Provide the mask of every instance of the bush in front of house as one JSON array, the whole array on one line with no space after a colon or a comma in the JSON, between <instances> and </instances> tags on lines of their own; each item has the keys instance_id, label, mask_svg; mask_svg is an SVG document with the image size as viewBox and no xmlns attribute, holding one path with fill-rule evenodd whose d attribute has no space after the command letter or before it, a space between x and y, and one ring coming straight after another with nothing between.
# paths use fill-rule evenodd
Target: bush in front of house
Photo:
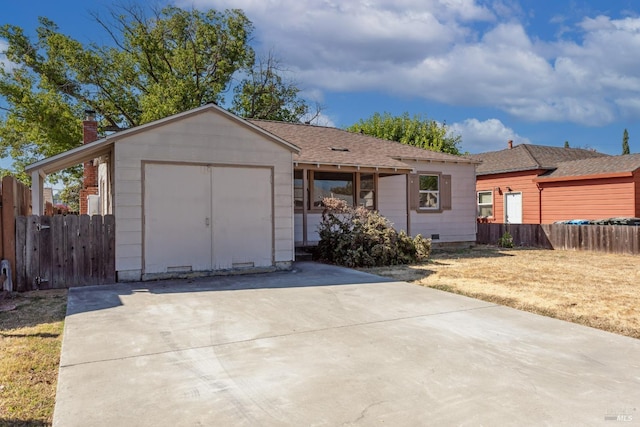
<instances>
[{"instance_id":1,"label":"bush in front of house","mask_svg":"<svg viewBox=\"0 0 640 427\"><path fill-rule=\"evenodd\" d=\"M419 235L412 238L403 231L397 232L388 220L377 212L365 209L364 207L352 208L343 200L332 198L323 199L324 208L322 219L318 229L320 240L315 254L323 261L349 267L368 267L415 263L426 261L430 255L431 241Z\"/></svg>"},{"instance_id":2,"label":"bush in front of house","mask_svg":"<svg viewBox=\"0 0 640 427\"><path fill-rule=\"evenodd\" d=\"M511 234L507 231L505 231L505 233L499 238L498 242L498 246L505 248L512 248L514 247L513 238Z\"/></svg>"}]
</instances>

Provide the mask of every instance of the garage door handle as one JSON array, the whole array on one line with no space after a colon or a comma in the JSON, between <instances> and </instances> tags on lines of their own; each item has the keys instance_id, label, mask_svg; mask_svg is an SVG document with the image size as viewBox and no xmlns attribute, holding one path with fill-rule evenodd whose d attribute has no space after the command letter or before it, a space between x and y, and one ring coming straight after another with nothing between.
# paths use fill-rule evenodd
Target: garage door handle
<instances>
[{"instance_id":1,"label":"garage door handle","mask_svg":"<svg viewBox=\"0 0 640 427\"><path fill-rule=\"evenodd\" d=\"M205 223L207 227L210 225L210 220L208 216L205 220Z\"/></svg>"}]
</instances>

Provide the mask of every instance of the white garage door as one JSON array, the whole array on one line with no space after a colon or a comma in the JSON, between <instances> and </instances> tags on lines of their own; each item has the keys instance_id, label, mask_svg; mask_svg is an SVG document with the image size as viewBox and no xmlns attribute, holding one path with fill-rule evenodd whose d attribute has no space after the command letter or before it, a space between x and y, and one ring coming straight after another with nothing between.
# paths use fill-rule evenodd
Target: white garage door
<instances>
[{"instance_id":1,"label":"white garage door","mask_svg":"<svg viewBox=\"0 0 640 427\"><path fill-rule=\"evenodd\" d=\"M272 183L271 169L242 167L218 167L154 164L145 164L145 243L145 274L208 270L258 266L271 266L273 261Z\"/></svg>"}]
</instances>

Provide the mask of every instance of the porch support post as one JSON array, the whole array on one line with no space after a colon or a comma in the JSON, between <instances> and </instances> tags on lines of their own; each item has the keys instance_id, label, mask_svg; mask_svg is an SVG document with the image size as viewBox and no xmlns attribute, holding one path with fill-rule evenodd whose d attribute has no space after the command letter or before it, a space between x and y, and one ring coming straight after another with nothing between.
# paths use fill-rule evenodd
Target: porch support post
<instances>
[{"instance_id":1,"label":"porch support post","mask_svg":"<svg viewBox=\"0 0 640 427\"><path fill-rule=\"evenodd\" d=\"M303 245L306 246L308 245L307 227L307 215L308 207L310 203L309 198L309 174L307 169L303 167L302 171L303 179L303 201L302 220L302 224L303 228L302 233Z\"/></svg>"},{"instance_id":2,"label":"porch support post","mask_svg":"<svg viewBox=\"0 0 640 427\"><path fill-rule=\"evenodd\" d=\"M31 173L32 181L31 189L32 207L32 215L43 215L44 204L43 193L45 174L40 170L36 169Z\"/></svg>"},{"instance_id":3,"label":"porch support post","mask_svg":"<svg viewBox=\"0 0 640 427\"><path fill-rule=\"evenodd\" d=\"M411 225L411 199L412 193L410 187L410 174L407 174L405 182L406 182L406 202L405 206L406 210L406 219L407 235L412 236Z\"/></svg>"}]
</instances>

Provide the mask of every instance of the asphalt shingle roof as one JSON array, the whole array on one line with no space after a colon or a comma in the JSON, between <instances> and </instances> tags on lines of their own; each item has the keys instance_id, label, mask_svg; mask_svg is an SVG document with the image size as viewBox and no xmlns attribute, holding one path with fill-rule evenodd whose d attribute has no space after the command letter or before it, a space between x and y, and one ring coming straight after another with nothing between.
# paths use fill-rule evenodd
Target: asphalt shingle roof
<instances>
[{"instance_id":1,"label":"asphalt shingle roof","mask_svg":"<svg viewBox=\"0 0 640 427\"><path fill-rule=\"evenodd\" d=\"M416 159L414 160L468 163L477 163L470 158L432 151L419 148L362 134L355 133L335 128L302 124L260 120L248 120L254 125L300 148L300 153L294 156L294 161L302 163L350 166L376 167L410 169L410 166L400 160Z\"/></svg>"},{"instance_id":2,"label":"asphalt shingle roof","mask_svg":"<svg viewBox=\"0 0 640 427\"><path fill-rule=\"evenodd\" d=\"M555 169L561 162L590 158L594 158L609 157L605 154L585 149L557 147L527 144L521 144L507 149L473 155L470 157L483 163L477 166L477 175L482 175L530 170L546 169L548 170Z\"/></svg>"},{"instance_id":3,"label":"asphalt shingle roof","mask_svg":"<svg viewBox=\"0 0 640 427\"><path fill-rule=\"evenodd\" d=\"M640 154L630 154L628 155L610 156L570 161L559 163L556 169L540 176L540 178L552 178L576 176L582 176L599 175L615 173L632 172L640 169Z\"/></svg>"}]
</instances>

